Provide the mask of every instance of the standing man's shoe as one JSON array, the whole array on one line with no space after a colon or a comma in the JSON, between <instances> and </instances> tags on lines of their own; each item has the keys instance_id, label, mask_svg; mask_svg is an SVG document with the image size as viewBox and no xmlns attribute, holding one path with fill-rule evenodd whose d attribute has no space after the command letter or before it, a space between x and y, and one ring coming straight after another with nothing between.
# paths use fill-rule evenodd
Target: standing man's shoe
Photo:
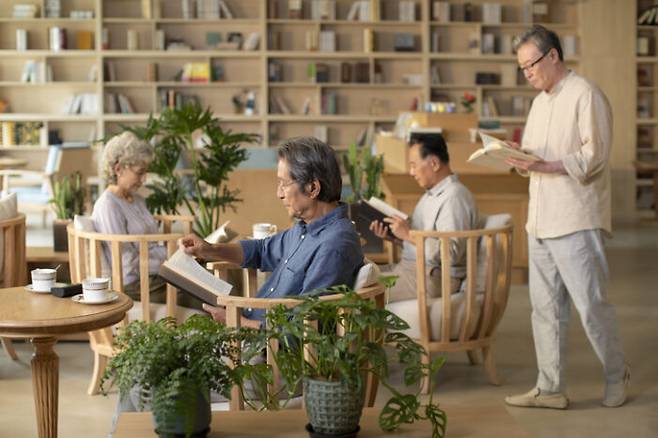
<instances>
[{"instance_id":1,"label":"standing man's shoe","mask_svg":"<svg viewBox=\"0 0 658 438\"><path fill-rule=\"evenodd\" d=\"M509 396L505 398L505 403L512 406L525 407L549 408L556 409L566 409L570 403L568 399L563 393L544 393L538 388L535 388L524 394Z\"/></svg>"},{"instance_id":2,"label":"standing man's shoe","mask_svg":"<svg viewBox=\"0 0 658 438\"><path fill-rule=\"evenodd\" d=\"M628 386L630 381L630 369L628 365L626 365L623 380L617 383L606 384L604 396L602 403L603 406L608 407L618 407L623 405L626 402Z\"/></svg>"}]
</instances>

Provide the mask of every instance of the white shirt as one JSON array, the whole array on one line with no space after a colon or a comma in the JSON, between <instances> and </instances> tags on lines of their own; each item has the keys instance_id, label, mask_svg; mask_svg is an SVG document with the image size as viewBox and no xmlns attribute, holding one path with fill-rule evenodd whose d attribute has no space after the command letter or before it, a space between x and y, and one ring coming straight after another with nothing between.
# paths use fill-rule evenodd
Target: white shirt
<instances>
[{"instance_id":1,"label":"white shirt","mask_svg":"<svg viewBox=\"0 0 658 438\"><path fill-rule=\"evenodd\" d=\"M522 142L523 149L547 161L562 160L568 175L549 174L530 171L528 219L526 229L529 234L537 238L555 238L583 230L600 229L611 232L611 205L609 161L612 135L612 113L607 99L598 87L571 71L548 92L542 92L534 100L527 120Z\"/></svg>"},{"instance_id":2,"label":"white shirt","mask_svg":"<svg viewBox=\"0 0 658 438\"><path fill-rule=\"evenodd\" d=\"M410 226L412 230L433 231L458 231L474 229L477 227L478 214L472 194L458 179L456 175L450 175L430 189L422 196L415 208L412 217ZM461 278L465 277L466 255L466 239L451 239L450 248L452 265L451 272L452 278ZM425 249L427 266L440 267L440 247L438 239L427 239ZM417 248L409 242L404 241L401 259L409 261L415 261Z\"/></svg>"}]
</instances>

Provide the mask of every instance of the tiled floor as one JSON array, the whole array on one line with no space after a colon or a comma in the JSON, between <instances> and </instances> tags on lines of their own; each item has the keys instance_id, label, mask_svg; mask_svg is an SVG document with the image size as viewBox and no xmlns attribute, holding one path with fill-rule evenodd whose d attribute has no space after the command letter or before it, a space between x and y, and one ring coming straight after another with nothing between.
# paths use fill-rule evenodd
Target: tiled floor
<instances>
[{"instance_id":1,"label":"tiled floor","mask_svg":"<svg viewBox=\"0 0 658 438\"><path fill-rule=\"evenodd\" d=\"M572 407L567 411L520 409L506 408L531 437L658 437L658 301L658 224L644 223L632 228L626 227L616 231L615 238L607 243L611 272L610 300L616 305L628 361L632 367L632 379L629 404L616 410L600 407L603 385L601 369L574 313L570 336L568 379ZM499 373L505 381L499 388L488 385L482 369L469 366L464 354L451 354L441 373L435 392L441 402L458 405L500 403L505 395L529 389L535 380L536 371L529 316L530 312L527 286L513 287L506 313L499 329L496 355ZM59 437L102 437L107 435L117 395L89 397L85 392L92 366L92 355L85 343L59 343L56 348L60 361L60 392ZM17 348L21 361L11 362L4 353L0 353L0 437L34 437L36 432L29 364L31 347L20 343ZM48 232L29 227L30 244L47 244ZM386 394L380 390L379 402L383 404Z\"/></svg>"}]
</instances>

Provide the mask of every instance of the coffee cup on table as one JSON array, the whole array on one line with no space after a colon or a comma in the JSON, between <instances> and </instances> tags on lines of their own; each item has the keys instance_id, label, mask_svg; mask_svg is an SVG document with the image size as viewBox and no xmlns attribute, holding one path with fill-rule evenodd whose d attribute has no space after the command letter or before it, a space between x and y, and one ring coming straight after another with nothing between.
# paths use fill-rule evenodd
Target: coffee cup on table
<instances>
[{"instance_id":1,"label":"coffee cup on table","mask_svg":"<svg viewBox=\"0 0 658 438\"><path fill-rule=\"evenodd\" d=\"M51 287L55 285L57 272L55 269L45 268L38 268L31 271L32 287L33 290L39 292L50 292Z\"/></svg>"},{"instance_id":2,"label":"coffee cup on table","mask_svg":"<svg viewBox=\"0 0 658 438\"><path fill-rule=\"evenodd\" d=\"M252 230L252 237L255 239L263 239L269 237L277 232L277 226L273 224L265 223L258 223L253 225Z\"/></svg>"},{"instance_id":3,"label":"coffee cup on table","mask_svg":"<svg viewBox=\"0 0 658 438\"><path fill-rule=\"evenodd\" d=\"M101 302L106 300L108 296L109 292L109 279L107 278L97 277L99 278L87 278L82 281L83 297L85 302Z\"/></svg>"}]
</instances>

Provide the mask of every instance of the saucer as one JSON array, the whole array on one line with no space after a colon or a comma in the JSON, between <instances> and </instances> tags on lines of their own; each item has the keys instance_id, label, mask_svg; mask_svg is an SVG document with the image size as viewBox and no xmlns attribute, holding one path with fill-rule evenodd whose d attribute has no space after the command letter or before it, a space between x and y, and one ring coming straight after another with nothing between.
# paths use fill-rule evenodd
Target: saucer
<instances>
[{"instance_id":1,"label":"saucer","mask_svg":"<svg viewBox=\"0 0 658 438\"><path fill-rule=\"evenodd\" d=\"M71 298L74 302L84 304L92 304L90 305L99 304L104 304L109 303L114 301L118 298L119 294L115 292L111 292L105 300L101 301L95 301L91 302L87 301L84 300L84 296L83 294L79 294L75 295Z\"/></svg>"},{"instance_id":2,"label":"saucer","mask_svg":"<svg viewBox=\"0 0 658 438\"><path fill-rule=\"evenodd\" d=\"M48 291L38 291L34 290L32 284L29 284L24 287L25 291L26 290L33 293L44 294L49 294L52 292ZM68 285L65 283L56 282L52 287L63 287Z\"/></svg>"}]
</instances>

